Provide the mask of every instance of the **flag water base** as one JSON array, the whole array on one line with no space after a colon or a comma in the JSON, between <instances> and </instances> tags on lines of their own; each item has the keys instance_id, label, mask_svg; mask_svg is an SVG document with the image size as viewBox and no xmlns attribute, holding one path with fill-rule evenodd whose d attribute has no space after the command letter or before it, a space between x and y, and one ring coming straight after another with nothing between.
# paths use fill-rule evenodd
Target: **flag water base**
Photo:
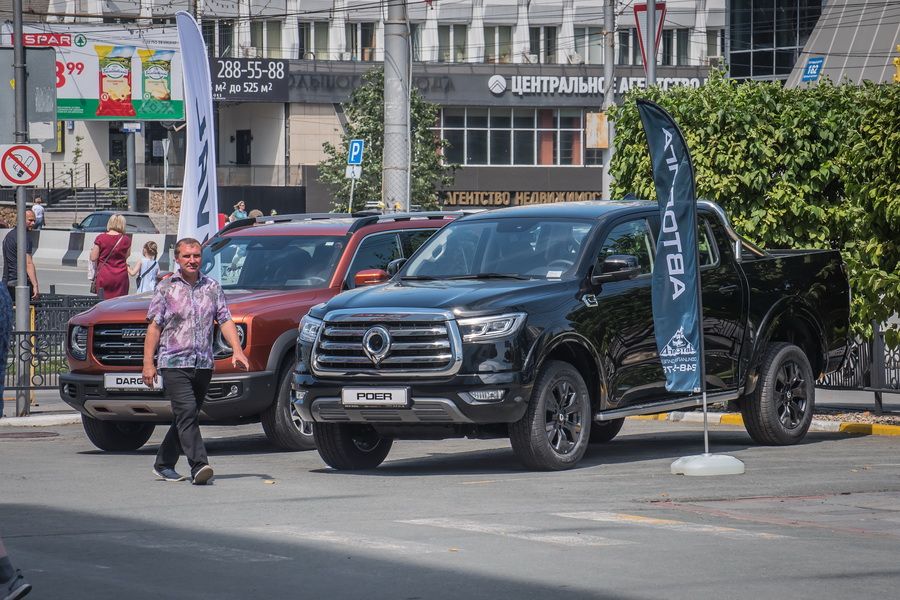
<instances>
[{"instance_id":1,"label":"flag water base","mask_svg":"<svg viewBox=\"0 0 900 600\"><path fill-rule=\"evenodd\" d=\"M704 453L706 454L682 457L673 462L671 466L671 474L681 474L687 476L710 476L743 474L745 470L744 463L738 459L729 455Z\"/></svg>"}]
</instances>

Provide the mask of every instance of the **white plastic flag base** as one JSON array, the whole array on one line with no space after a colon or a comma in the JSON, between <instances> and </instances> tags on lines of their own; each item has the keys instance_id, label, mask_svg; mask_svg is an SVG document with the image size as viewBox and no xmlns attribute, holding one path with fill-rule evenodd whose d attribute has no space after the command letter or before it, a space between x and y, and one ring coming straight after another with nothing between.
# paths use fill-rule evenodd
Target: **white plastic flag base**
<instances>
[{"instance_id":1,"label":"white plastic flag base","mask_svg":"<svg viewBox=\"0 0 900 600\"><path fill-rule=\"evenodd\" d=\"M744 463L738 459L726 454L705 454L683 457L673 462L671 466L671 474L681 474L688 476L707 476L744 474L745 470Z\"/></svg>"}]
</instances>

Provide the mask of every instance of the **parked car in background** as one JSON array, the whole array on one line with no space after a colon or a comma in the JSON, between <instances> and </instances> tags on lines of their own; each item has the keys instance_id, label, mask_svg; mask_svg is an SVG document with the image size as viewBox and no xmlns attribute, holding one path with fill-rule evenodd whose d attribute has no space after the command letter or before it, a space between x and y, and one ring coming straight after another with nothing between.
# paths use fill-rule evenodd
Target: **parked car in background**
<instances>
[{"instance_id":1,"label":"parked car in background","mask_svg":"<svg viewBox=\"0 0 900 600\"><path fill-rule=\"evenodd\" d=\"M143 213L109 210L92 212L79 222L72 224L73 230L90 233L95 232L99 233L107 231L107 224L110 217L115 214L120 214L124 216L126 220L126 233L135 233L158 234L159 230L148 215Z\"/></svg>"},{"instance_id":2,"label":"parked car in background","mask_svg":"<svg viewBox=\"0 0 900 600\"><path fill-rule=\"evenodd\" d=\"M309 308L345 290L386 280L389 262L408 257L436 231L462 213L411 213L352 217L344 215L281 215L239 220L227 225L204 245L202 270L220 281L251 367L246 372L233 368L230 361L231 351L215 328L215 370L201 414L201 422L223 425L260 421L267 436L275 446L289 451L314 448L312 424L300 418L290 400L290 381L299 321ZM140 381L150 293L107 300L68 322L67 355L70 372L60 376L60 393L63 400L81 412L84 429L89 439L100 449L112 451L140 449L158 425L172 422L171 408L162 391L149 389Z\"/></svg>"}]
</instances>

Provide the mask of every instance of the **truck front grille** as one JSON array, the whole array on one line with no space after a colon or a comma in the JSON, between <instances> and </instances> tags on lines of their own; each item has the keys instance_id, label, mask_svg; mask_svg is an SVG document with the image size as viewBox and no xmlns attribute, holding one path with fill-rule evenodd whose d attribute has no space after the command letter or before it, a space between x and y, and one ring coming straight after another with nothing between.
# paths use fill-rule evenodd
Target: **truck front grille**
<instances>
[{"instance_id":1,"label":"truck front grille","mask_svg":"<svg viewBox=\"0 0 900 600\"><path fill-rule=\"evenodd\" d=\"M336 311L327 317L314 350L313 371L322 375L378 376L384 377L449 375L458 371L461 360L461 344L455 321L444 313L348 313L344 311ZM373 328L377 329L375 343L366 342L367 335L372 336ZM386 351L381 355L371 350L380 348L381 344L386 344Z\"/></svg>"},{"instance_id":2,"label":"truck front grille","mask_svg":"<svg viewBox=\"0 0 900 600\"><path fill-rule=\"evenodd\" d=\"M98 325L94 327L92 349L93 354L99 363L112 366L143 366L143 350L147 327L147 323L138 323L136 324L110 324Z\"/></svg>"}]
</instances>

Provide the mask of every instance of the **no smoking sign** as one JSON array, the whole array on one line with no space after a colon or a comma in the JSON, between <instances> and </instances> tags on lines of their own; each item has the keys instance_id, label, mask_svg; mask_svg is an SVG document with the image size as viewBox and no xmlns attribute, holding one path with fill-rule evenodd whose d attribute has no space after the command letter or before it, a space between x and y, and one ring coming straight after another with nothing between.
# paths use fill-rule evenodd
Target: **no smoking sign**
<instances>
[{"instance_id":1,"label":"no smoking sign","mask_svg":"<svg viewBox=\"0 0 900 600\"><path fill-rule=\"evenodd\" d=\"M16 144L14 145L0 145L0 185L11 186L29 185L36 181L41 175L43 164L41 156L42 146L30 144Z\"/></svg>"}]
</instances>

